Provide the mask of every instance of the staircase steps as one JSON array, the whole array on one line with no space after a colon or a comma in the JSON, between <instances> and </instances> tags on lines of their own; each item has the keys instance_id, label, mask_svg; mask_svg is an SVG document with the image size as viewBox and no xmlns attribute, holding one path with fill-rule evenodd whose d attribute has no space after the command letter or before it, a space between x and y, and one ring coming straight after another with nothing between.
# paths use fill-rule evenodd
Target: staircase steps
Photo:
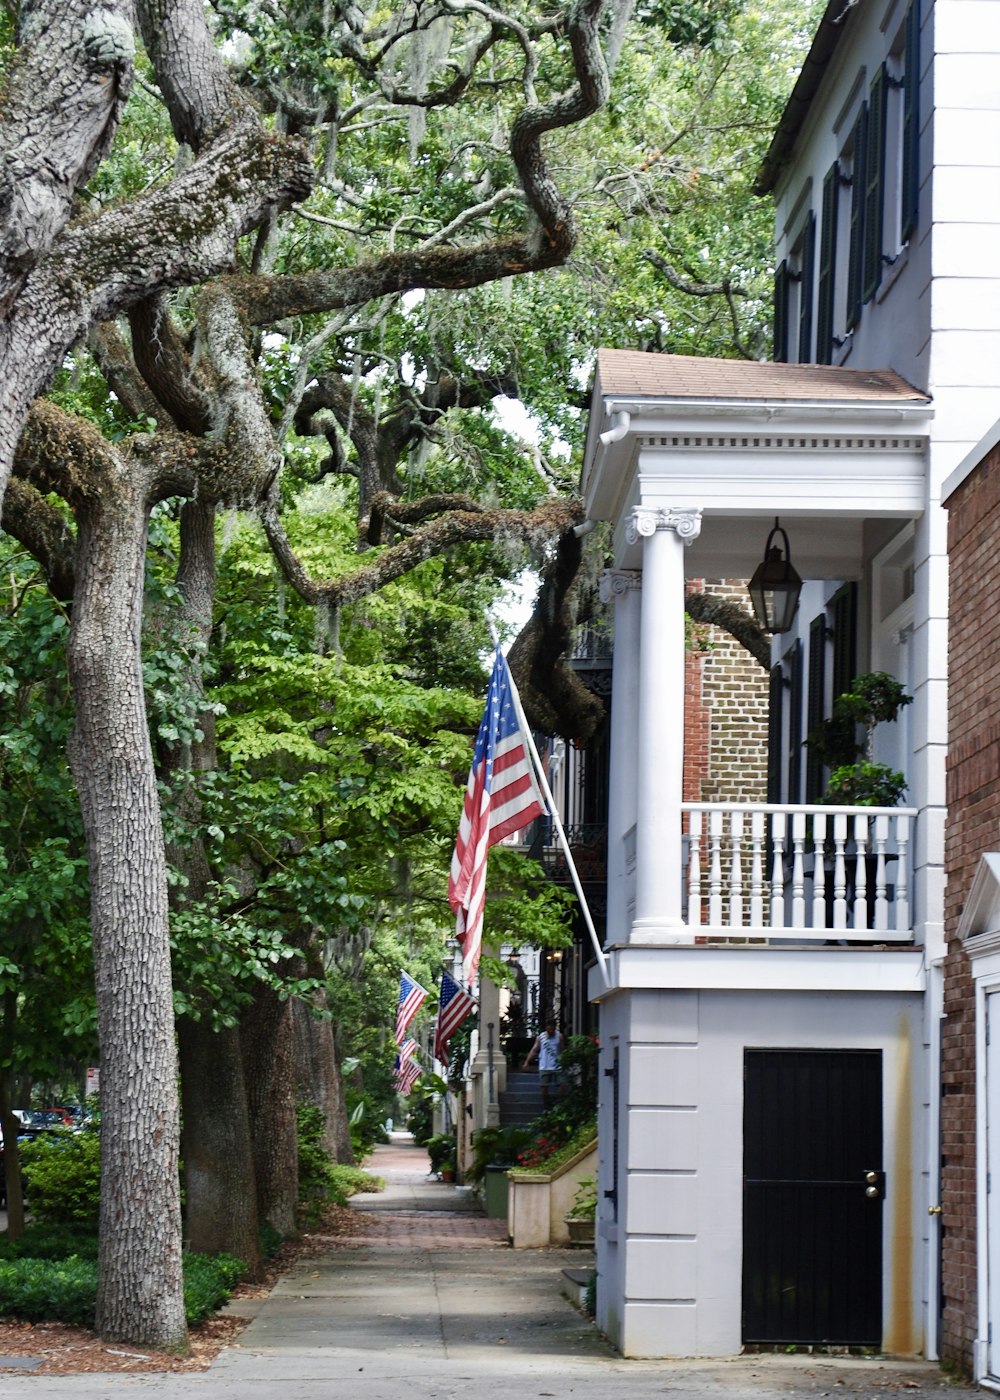
<instances>
[{"instance_id":1,"label":"staircase steps","mask_svg":"<svg viewBox=\"0 0 1000 1400\"><path fill-rule=\"evenodd\" d=\"M540 1116L543 1111L543 1107L537 1072L508 1071L506 1090L499 1095L500 1124L504 1126L525 1124Z\"/></svg>"}]
</instances>

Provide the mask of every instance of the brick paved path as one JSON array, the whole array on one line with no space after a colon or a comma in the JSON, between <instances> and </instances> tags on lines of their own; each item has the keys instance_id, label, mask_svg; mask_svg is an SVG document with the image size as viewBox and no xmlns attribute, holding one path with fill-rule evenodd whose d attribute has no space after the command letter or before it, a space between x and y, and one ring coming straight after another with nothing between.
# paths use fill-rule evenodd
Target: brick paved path
<instances>
[{"instance_id":1,"label":"brick paved path","mask_svg":"<svg viewBox=\"0 0 1000 1400\"><path fill-rule=\"evenodd\" d=\"M377 1146L366 1168L386 1181L386 1190L378 1195L362 1194L351 1199L351 1208L360 1215L360 1229L340 1241L341 1247L352 1248L491 1249L507 1246L506 1221L486 1219L476 1195L468 1188L442 1183L431 1176L427 1151L413 1145L408 1135L394 1134L391 1143Z\"/></svg>"}]
</instances>

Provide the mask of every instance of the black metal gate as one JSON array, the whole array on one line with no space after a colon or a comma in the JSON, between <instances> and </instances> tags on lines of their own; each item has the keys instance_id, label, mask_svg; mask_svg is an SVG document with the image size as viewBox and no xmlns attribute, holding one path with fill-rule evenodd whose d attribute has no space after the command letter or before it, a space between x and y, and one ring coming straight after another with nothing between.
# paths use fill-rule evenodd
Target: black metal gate
<instances>
[{"instance_id":1,"label":"black metal gate","mask_svg":"<svg viewBox=\"0 0 1000 1400\"><path fill-rule=\"evenodd\" d=\"M882 1067L880 1051L750 1050L745 1051L744 1142L743 1337L745 1343L816 1343L879 1346L882 1339L882 1201L886 1193L882 1164Z\"/></svg>"}]
</instances>

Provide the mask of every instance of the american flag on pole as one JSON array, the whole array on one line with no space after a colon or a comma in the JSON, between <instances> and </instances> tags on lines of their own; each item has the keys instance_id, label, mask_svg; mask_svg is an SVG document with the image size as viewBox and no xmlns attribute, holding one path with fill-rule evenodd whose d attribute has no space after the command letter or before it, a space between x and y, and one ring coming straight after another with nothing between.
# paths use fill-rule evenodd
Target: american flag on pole
<instances>
[{"instance_id":1,"label":"american flag on pole","mask_svg":"<svg viewBox=\"0 0 1000 1400\"><path fill-rule=\"evenodd\" d=\"M414 1084L423 1072L417 1056L419 1047L416 1041L412 1039L407 1039L402 1042L395 1064L394 1078L397 1089L404 1095L409 1094Z\"/></svg>"},{"instance_id":2,"label":"american flag on pole","mask_svg":"<svg viewBox=\"0 0 1000 1400\"><path fill-rule=\"evenodd\" d=\"M407 972L402 970L395 1026L395 1038L398 1044L402 1044L408 1026L429 993L411 978Z\"/></svg>"},{"instance_id":3,"label":"american flag on pole","mask_svg":"<svg viewBox=\"0 0 1000 1400\"><path fill-rule=\"evenodd\" d=\"M492 672L486 709L478 732L448 884L448 897L457 919L456 935L463 954L462 976L469 987L473 983L480 958L488 849L528 824L545 810L514 704L514 686L505 658L498 650Z\"/></svg>"},{"instance_id":4,"label":"american flag on pole","mask_svg":"<svg viewBox=\"0 0 1000 1400\"><path fill-rule=\"evenodd\" d=\"M448 1061L448 1044L451 1037L466 1018L476 1007L475 999L447 972L443 972L442 976L435 1034L434 1049L434 1057L445 1065Z\"/></svg>"}]
</instances>

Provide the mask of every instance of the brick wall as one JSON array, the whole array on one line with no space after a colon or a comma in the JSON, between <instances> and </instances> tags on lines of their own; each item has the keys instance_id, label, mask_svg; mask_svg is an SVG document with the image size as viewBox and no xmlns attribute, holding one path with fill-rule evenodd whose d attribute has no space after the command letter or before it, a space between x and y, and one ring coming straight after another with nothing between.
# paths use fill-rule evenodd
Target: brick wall
<instances>
[{"instance_id":1,"label":"brick wall","mask_svg":"<svg viewBox=\"0 0 1000 1400\"><path fill-rule=\"evenodd\" d=\"M685 756L684 801L766 801L767 780L768 697L769 681L767 673L734 638L717 627L704 627L709 649L688 652L685 683ZM689 587L727 598L749 608L745 582L707 578L689 583Z\"/></svg>"},{"instance_id":2,"label":"brick wall","mask_svg":"<svg viewBox=\"0 0 1000 1400\"><path fill-rule=\"evenodd\" d=\"M950 576L949 643L949 748L947 768L946 891L945 922L948 945L945 968L942 1044L942 1357L970 1372L977 1311L976 1270L975 1018L973 985L968 963L955 932L981 853L1000 848L1000 560L995 543L1000 535L1000 450L995 450L948 501Z\"/></svg>"}]
</instances>

